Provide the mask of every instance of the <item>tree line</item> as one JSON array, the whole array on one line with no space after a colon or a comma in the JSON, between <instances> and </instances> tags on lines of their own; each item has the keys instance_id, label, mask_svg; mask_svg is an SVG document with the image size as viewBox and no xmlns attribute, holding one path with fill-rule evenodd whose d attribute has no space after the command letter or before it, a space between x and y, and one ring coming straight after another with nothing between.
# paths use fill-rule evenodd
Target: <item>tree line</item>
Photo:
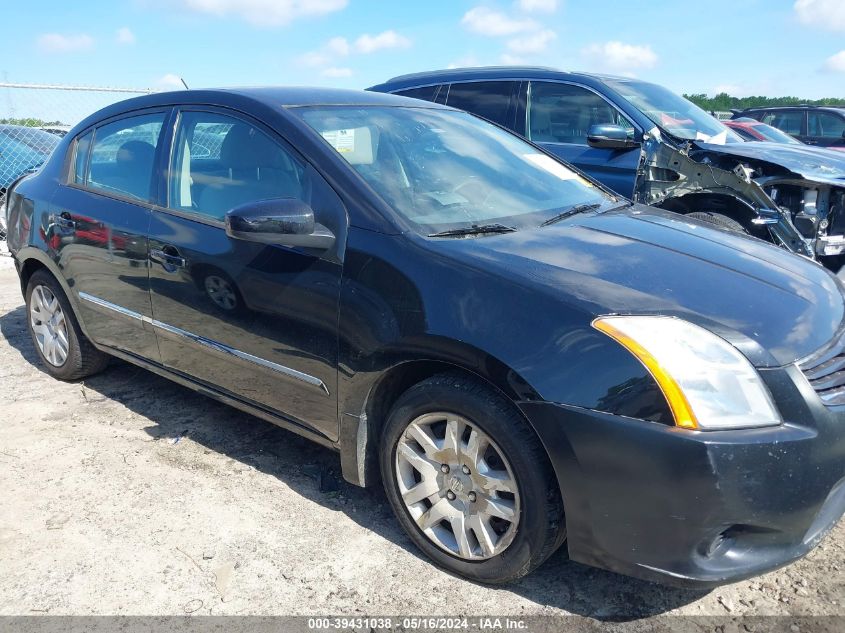
<instances>
[{"instance_id":1,"label":"tree line","mask_svg":"<svg viewBox=\"0 0 845 633\"><path fill-rule=\"evenodd\" d=\"M734 97L726 93L721 93L709 98L706 94L684 94L683 96L706 111L726 111L757 107L801 105L810 105L829 106L834 105L845 106L845 99L841 98L804 99L796 97L768 97L764 96Z\"/></svg>"},{"instance_id":2,"label":"tree line","mask_svg":"<svg viewBox=\"0 0 845 633\"><path fill-rule=\"evenodd\" d=\"M27 117L25 118L0 118L0 124L6 124L30 127L39 127L61 125L65 125L60 121L55 121L49 122L37 118Z\"/></svg>"}]
</instances>

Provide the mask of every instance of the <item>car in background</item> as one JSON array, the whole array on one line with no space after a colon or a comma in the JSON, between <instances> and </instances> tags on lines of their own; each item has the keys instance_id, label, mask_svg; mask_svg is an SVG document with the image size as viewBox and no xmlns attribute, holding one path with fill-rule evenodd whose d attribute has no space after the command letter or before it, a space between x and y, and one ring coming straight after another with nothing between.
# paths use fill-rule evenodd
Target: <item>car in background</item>
<instances>
[{"instance_id":1,"label":"car in background","mask_svg":"<svg viewBox=\"0 0 845 633\"><path fill-rule=\"evenodd\" d=\"M754 119L747 117L722 121L725 125L733 130L741 137L745 140L754 142L759 141L798 145L802 142L778 129Z\"/></svg>"},{"instance_id":2,"label":"car in background","mask_svg":"<svg viewBox=\"0 0 845 633\"><path fill-rule=\"evenodd\" d=\"M0 124L0 239L5 239L6 235L5 217L6 193L8 187L22 175L39 167L49 156L61 139L57 136L36 128L6 124Z\"/></svg>"},{"instance_id":3,"label":"car in background","mask_svg":"<svg viewBox=\"0 0 845 633\"><path fill-rule=\"evenodd\" d=\"M810 258L820 257L831 269L841 266L839 255L845 253L845 155L799 146L769 143L745 143L735 132L686 99L658 85L631 78L564 72L548 68L524 67L485 67L424 72L397 77L368 90L398 94L445 104L473 113L517 132L627 198L711 222L729 230L751 234Z\"/></svg>"},{"instance_id":4,"label":"car in background","mask_svg":"<svg viewBox=\"0 0 845 633\"><path fill-rule=\"evenodd\" d=\"M806 144L840 150L845 150L845 107L821 106L804 106L767 107L749 108L735 113L732 119L745 118L752 118L777 128Z\"/></svg>"},{"instance_id":5,"label":"car in background","mask_svg":"<svg viewBox=\"0 0 845 633\"><path fill-rule=\"evenodd\" d=\"M761 573L799 558L814 548L845 511L845 340L843 287L827 269L771 245L616 196L517 135L453 108L390 95L326 89L254 88L157 93L120 102L92 115L71 131L42 170L19 181L9 193L9 243L26 303L26 322L43 370L58 379L78 380L104 369L111 355L138 365L339 451L342 476L359 486L381 483L399 522L416 545L440 567L478 582L507 583L535 569L564 543L575 561L673 584L708 587Z\"/></svg>"},{"instance_id":6,"label":"car in background","mask_svg":"<svg viewBox=\"0 0 845 633\"><path fill-rule=\"evenodd\" d=\"M50 133L60 137L64 137L68 133L72 126L60 124L55 124L53 125L45 125L38 128L42 130Z\"/></svg>"}]
</instances>

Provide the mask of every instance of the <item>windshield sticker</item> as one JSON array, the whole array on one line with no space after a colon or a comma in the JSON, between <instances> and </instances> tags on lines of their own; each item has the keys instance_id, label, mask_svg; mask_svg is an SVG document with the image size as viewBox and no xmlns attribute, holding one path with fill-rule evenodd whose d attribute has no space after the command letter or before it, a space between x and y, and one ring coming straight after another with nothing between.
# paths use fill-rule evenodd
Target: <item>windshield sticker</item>
<instances>
[{"instance_id":1,"label":"windshield sticker","mask_svg":"<svg viewBox=\"0 0 845 633\"><path fill-rule=\"evenodd\" d=\"M523 158L562 180L566 181L570 180L574 180L587 187L593 187L591 183L552 158L547 155L536 153L530 154L523 154Z\"/></svg>"},{"instance_id":2,"label":"windshield sticker","mask_svg":"<svg viewBox=\"0 0 845 633\"><path fill-rule=\"evenodd\" d=\"M355 148L355 129L344 129L340 130L332 130L322 132L323 138L333 146L338 153L345 153L354 152Z\"/></svg>"}]
</instances>

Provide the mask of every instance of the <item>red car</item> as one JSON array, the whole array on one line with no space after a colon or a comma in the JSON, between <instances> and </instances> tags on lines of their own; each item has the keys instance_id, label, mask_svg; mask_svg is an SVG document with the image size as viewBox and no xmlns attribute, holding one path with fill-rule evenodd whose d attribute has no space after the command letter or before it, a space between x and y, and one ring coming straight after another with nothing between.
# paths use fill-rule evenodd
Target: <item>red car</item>
<instances>
[{"instance_id":1,"label":"red car","mask_svg":"<svg viewBox=\"0 0 845 633\"><path fill-rule=\"evenodd\" d=\"M727 126L734 130L738 134L746 141L761 141L790 144L804 144L796 138L774 127L749 117L744 117L736 119L721 121ZM841 147L828 147L825 149L832 149L841 151L845 151L845 146Z\"/></svg>"}]
</instances>

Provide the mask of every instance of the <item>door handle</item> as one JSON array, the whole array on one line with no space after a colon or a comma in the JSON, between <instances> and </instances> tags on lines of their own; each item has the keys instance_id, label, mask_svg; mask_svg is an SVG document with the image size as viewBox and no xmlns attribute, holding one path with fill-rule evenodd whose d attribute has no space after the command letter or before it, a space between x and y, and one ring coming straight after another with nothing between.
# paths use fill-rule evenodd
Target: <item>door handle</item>
<instances>
[{"instance_id":1,"label":"door handle","mask_svg":"<svg viewBox=\"0 0 845 633\"><path fill-rule=\"evenodd\" d=\"M161 249L150 249L149 253L150 259L158 262L166 266L170 266L178 268L183 268L187 266L186 260L178 254L178 250L171 246L166 246Z\"/></svg>"}]
</instances>

